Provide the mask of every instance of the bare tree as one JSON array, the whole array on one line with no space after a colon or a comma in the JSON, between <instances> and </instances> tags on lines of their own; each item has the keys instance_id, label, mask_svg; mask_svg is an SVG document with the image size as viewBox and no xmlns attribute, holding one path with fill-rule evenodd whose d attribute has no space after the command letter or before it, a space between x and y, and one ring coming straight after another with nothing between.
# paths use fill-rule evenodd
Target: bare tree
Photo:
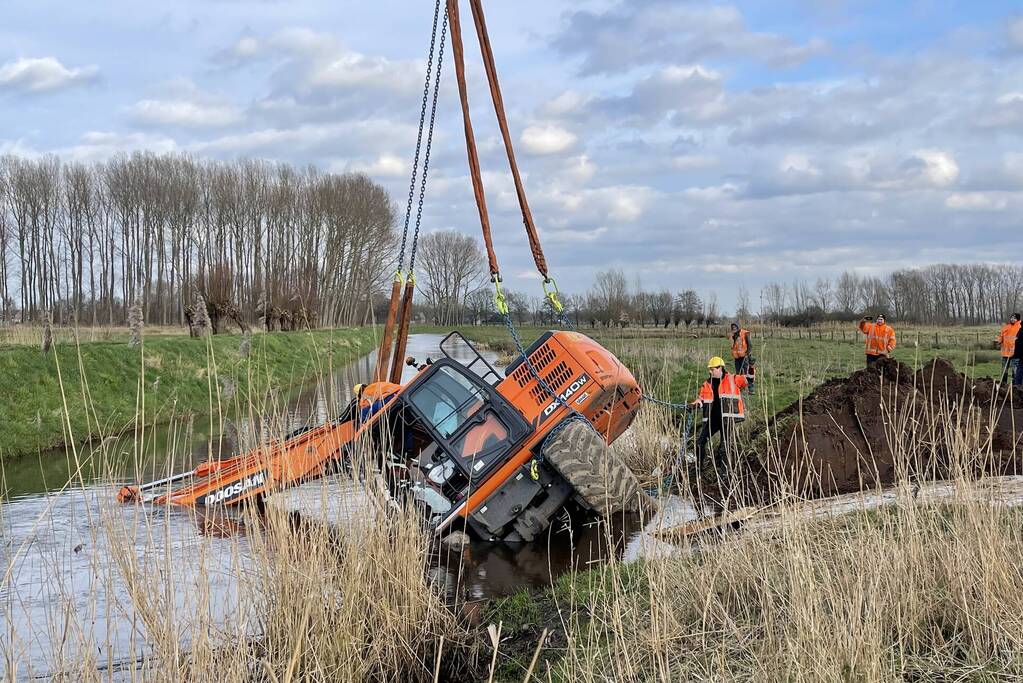
<instances>
[{"instance_id":1,"label":"bare tree","mask_svg":"<svg viewBox=\"0 0 1023 683\"><path fill-rule=\"evenodd\" d=\"M677 310L679 318L687 328L695 321L703 318L703 302L695 290L687 289L679 293L677 297Z\"/></svg>"},{"instance_id":2,"label":"bare tree","mask_svg":"<svg viewBox=\"0 0 1023 683\"><path fill-rule=\"evenodd\" d=\"M609 326L620 321L623 313L627 312L629 297L627 281L623 271L619 269L606 269L598 272L595 277L593 286L590 291L590 297L591 307L596 315Z\"/></svg>"},{"instance_id":3,"label":"bare tree","mask_svg":"<svg viewBox=\"0 0 1023 683\"><path fill-rule=\"evenodd\" d=\"M812 300L814 305L818 307L823 313L828 313L831 307L832 301L832 289L830 280L826 278L817 278L816 282L814 286Z\"/></svg>"},{"instance_id":4,"label":"bare tree","mask_svg":"<svg viewBox=\"0 0 1023 683\"><path fill-rule=\"evenodd\" d=\"M662 290L652 295L651 299L652 313L655 325L661 324L666 329L671 322L674 307L674 298L669 290Z\"/></svg>"},{"instance_id":5,"label":"bare tree","mask_svg":"<svg viewBox=\"0 0 1023 683\"><path fill-rule=\"evenodd\" d=\"M420 239L418 250L418 269L422 274L420 287L433 310L435 324L449 325L458 323L464 302L469 293L478 289L485 279L486 269L483 254L475 239L452 229L431 233Z\"/></svg>"},{"instance_id":6,"label":"bare tree","mask_svg":"<svg viewBox=\"0 0 1023 683\"><path fill-rule=\"evenodd\" d=\"M703 311L703 323L708 326L719 323L720 311L718 307L718 303L717 294L713 291L707 294Z\"/></svg>"},{"instance_id":7,"label":"bare tree","mask_svg":"<svg viewBox=\"0 0 1023 683\"><path fill-rule=\"evenodd\" d=\"M739 286L737 296L736 317L741 320L749 320L752 316L751 303L749 291L745 286L741 285Z\"/></svg>"}]
</instances>

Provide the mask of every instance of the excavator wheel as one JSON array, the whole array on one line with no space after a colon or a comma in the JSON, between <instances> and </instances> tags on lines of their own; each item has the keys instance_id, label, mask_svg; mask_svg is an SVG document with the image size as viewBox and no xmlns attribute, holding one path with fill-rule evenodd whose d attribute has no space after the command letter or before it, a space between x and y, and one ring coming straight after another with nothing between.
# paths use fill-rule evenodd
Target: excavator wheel
<instances>
[{"instance_id":1,"label":"excavator wheel","mask_svg":"<svg viewBox=\"0 0 1023 683\"><path fill-rule=\"evenodd\" d=\"M586 424L580 421L573 421L562 429L544 446L543 457L574 487L576 500L585 507L599 514L605 515L623 511L628 512L650 511L655 508L654 502L642 489L636 477L611 450L600 436Z\"/></svg>"}]
</instances>

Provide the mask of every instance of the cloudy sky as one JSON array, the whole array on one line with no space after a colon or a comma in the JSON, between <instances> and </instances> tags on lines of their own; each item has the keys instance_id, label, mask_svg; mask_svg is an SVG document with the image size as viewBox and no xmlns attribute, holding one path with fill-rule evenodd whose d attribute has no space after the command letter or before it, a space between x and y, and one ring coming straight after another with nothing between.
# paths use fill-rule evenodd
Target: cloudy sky
<instances>
[{"instance_id":1,"label":"cloudy sky","mask_svg":"<svg viewBox=\"0 0 1023 683\"><path fill-rule=\"evenodd\" d=\"M845 268L871 273L941 261L1019 261L1023 253L1023 8L1011 1L750 0L727 3L644 0L491 0L486 3L491 36L527 188L555 276L564 290L581 291L600 268L620 267L648 288L716 290L728 309L740 284L755 294L765 281L834 276ZM0 152L94 160L137 149L219 158L262 157L339 171L360 170L384 184L403 208L415 138L433 4L428 0L304 0L178 0L174 2L7 0L0 25ZM474 42L467 43L472 103L502 271L511 288L538 290ZM448 51L424 228L478 232ZM471 32L467 6L462 24Z\"/></svg>"}]
</instances>

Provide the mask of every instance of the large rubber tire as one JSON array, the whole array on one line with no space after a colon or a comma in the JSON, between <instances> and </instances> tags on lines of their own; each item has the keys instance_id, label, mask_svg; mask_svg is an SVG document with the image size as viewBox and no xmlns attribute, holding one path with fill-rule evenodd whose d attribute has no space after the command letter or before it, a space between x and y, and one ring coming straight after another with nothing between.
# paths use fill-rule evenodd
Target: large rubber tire
<instances>
[{"instance_id":1,"label":"large rubber tire","mask_svg":"<svg viewBox=\"0 0 1023 683\"><path fill-rule=\"evenodd\" d=\"M656 506L642 489L636 477L589 426L579 421L573 421L559 431L543 448L543 457L553 467L574 487L576 500L585 507L601 515L606 515L624 511L629 512L649 511Z\"/></svg>"}]
</instances>

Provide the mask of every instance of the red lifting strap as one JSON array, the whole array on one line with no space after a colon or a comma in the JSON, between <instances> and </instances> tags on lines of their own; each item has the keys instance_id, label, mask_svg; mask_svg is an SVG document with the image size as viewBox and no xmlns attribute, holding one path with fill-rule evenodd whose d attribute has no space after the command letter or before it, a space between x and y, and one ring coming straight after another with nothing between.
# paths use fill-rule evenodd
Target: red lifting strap
<instances>
[{"instance_id":1,"label":"red lifting strap","mask_svg":"<svg viewBox=\"0 0 1023 683\"><path fill-rule=\"evenodd\" d=\"M389 377L389 364L392 342L392 338L399 302L401 281L396 277L393 282L387 317L378 351L377 361L373 378L375 382L384 381Z\"/></svg>"},{"instance_id":2,"label":"red lifting strap","mask_svg":"<svg viewBox=\"0 0 1023 683\"><path fill-rule=\"evenodd\" d=\"M494 251L476 144L470 116L465 74L463 46L457 0L447 0L448 16L454 62L462 111L470 174L472 182L492 278L499 278L499 269L496 255Z\"/></svg>"},{"instance_id":3,"label":"red lifting strap","mask_svg":"<svg viewBox=\"0 0 1023 683\"><path fill-rule=\"evenodd\" d=\"M549 278L547 265L537 233L517 164L514 152L490 41L486 26L481 0L469 0L477 32L496 116L499 124L515 186L525 228L537 270L544 276L545 280Z\"/></svg>"}]
</instances>

